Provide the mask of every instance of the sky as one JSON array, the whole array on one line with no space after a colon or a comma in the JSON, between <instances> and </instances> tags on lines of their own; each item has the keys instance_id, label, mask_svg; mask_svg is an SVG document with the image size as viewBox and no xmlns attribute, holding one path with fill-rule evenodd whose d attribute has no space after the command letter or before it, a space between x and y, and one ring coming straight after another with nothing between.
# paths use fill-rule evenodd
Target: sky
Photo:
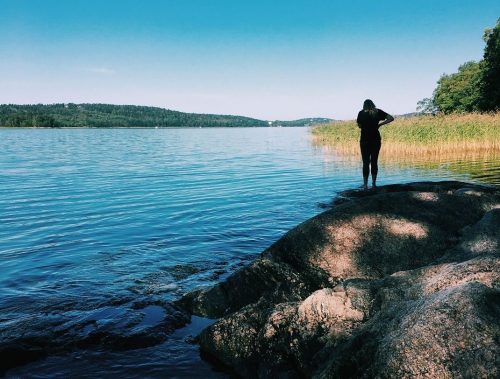
<instances>
[{"instance_id":1,"label":"sky","mask_svg":"<svg viewBox=\"0 0 500 379\"><path fill-rule=\"evenodd\" d=\"M288 120L309 117L327 117L335 119L354 119L365 98L371 98L379 108L396 115L415 111L417 100L430 97L441 74L455 72L463 62L482 59L484 47L482 37L485 28L494 26L500 15L500 0L221 0L0 0L0 103L28 104L33 103L101 103L147 105L188 112L242 115L267 120Z\"/></svg>"}]
</instances>

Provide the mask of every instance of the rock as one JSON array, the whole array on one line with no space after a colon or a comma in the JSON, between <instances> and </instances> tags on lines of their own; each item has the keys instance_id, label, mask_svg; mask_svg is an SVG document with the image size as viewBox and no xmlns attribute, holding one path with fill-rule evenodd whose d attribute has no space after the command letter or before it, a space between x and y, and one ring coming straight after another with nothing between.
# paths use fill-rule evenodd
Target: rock
<instances>
[{"instance_id":1,"label":"rock","mask_svg":"<svg viewBox=\"0 0 500 379\"><path fill-rule=\"evenodd\" d=\"M316 359L325 358L326 364L315 374L321 378L350 377L354 378L393 377L403 378L426 377L498 377L500 322L500 293L497 288L493 288L494 282L498 283L500 265L498 260L489 257L476 259L465 262L433 266L426 269L408 271L384 281L378 292L373 316L356 330L348 341L339 347L327 343Z\"/></svg>"},{"instance_id":2,"label":"rock","mask_svg":"<svg viewBox=\"0 0 500 379\"><path fill-rule=\"evenodd\" d=\"M245 268L230 276L227 280L212 288L195 291L186 295L177 304L195 314L212 318L216 318L237 310L248 304L258 301L264 294L282 299L294 297L301 298L310 291L301 276L301 274L285 263L275 261L266 257L261 257ZM283 292L287 295L279 295Z\"/></svg>"},{"instance_id":3,"label":"rock","mask_svg":"<svg viewBox=\"0 0 500 379\"><path fill-rule=\"evenodd\" d=\"M168 302L156 302L152 303L145 299L116 306L108 305L104 307L86 311L81 310L77 311L71 310L63 317L54 318L51 324L47 324L46 318L18 320L15 328L5 329L0 334L0 376L10 369L55 354L64 354L79 349L99 349L104 347L112 351L117 351L149 347L164 342L173 331L187 324L191 318L185 311Z\"/></svg>"},{"instance_id":4,"label":"rock","mask_svg":"<svg viewBox=\"0 0 500 379\"><path fill-rule=\"evenodd\" d=\"M327 211L299 225L262 253L258 259L216 286L186 295L179 304L192 313L221 319L201 333L199 341L203 354L231 367L243 377L367 377L498 377L500 329L500 264L498 247L500 242L500 191L492 187L477 186L458 182L442 182L384 186L374 191L350 191L342 194L343 200Z\"/></svg>"}]
</instances>

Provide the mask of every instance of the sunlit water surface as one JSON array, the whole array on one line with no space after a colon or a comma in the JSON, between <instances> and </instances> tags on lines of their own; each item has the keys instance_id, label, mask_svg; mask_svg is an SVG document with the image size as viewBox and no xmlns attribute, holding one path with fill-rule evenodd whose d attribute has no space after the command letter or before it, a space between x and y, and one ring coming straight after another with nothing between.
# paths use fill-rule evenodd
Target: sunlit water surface
<instances>
[{"instance_id":1,"label":"sunlit water surface","mask_svg":"<svg viewBox=\"0 0 500 379\"><path fill-rule=\"evenodd\" d=\"M194 377L214 378L227 376L200 359L197 346L189 341L210 321L194 318L193 323L172 333L162 333L175 325L168 304L193 288L214 284L247 263L291 228L318 213L339 191L360 186L360 162L328 148L313 146L306 128L266 128L244 129L219 128L215 129L66 129L47 130L0 129L0 341L2 345L20 342L50 349L49 357L9 370L7 377ZM424 161L401 164L386 159L380 166L379 184L432 180L461 180L500 185L499 160L494 157L490 159L452 160L430 165Z\"/></svg>"}]
</instances>

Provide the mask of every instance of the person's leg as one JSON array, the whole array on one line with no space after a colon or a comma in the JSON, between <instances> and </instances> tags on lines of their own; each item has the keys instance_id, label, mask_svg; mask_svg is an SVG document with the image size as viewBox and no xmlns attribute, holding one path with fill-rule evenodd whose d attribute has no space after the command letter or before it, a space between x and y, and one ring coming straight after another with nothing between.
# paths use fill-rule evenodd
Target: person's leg
<instances>
[{"instance_id":1,"label":"person's leg","mask_svg":"<svg viewBox=\"0 0 500 379\"><path fill-rule=\"evenodd\" d=\"M374 143L371 147L371 169L372 181L373 187L376 187L376 182L378 171L378 158L381 146L381 142L376 142L378 143Z\"/></svg>"},{"instance_id":2,"label":"person's leg","mask_svg":"<svg viewBox=\"0 0 500 379\"><path fill-rule=\"evenodd\" d=\"M369 174L370 156L370 148L369 144L362 142L360 143L363 165L363 174L364 188L367 189L368 178Z\"/></svg>"}]
</instances>

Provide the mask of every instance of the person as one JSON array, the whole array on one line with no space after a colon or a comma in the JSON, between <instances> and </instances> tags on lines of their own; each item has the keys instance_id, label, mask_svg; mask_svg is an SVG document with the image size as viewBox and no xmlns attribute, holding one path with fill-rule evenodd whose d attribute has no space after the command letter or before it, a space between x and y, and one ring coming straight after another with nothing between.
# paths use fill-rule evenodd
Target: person
<instances>
[{"instance_id":1,"label":"person","mask_svg":"<svg viewBox=\"0 0 500 379\"><path fill-rule=\"evenodd\" d=\"M377 109L372 100L368 99L364 101L363 108L358 114L357 119L358 126L361 130L360 145L363 164L363 179L364 183L363 187L366 191L368 188L368 179L370 171L370 163L371 165L371 171L373 188L376 188L376 182L378 171L378 157L381 146L381 137L379 131L379 127L394 121L394 117L380 109Z\"/></svg>"}]
</instances>

